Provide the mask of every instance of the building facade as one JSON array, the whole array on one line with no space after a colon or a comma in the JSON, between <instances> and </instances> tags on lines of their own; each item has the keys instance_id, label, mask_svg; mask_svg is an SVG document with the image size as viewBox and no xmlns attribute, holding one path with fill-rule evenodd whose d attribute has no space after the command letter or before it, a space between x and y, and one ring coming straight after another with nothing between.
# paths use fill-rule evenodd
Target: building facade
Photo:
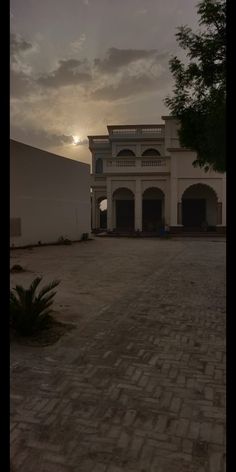
<instances>
[{"instance_id":1,"label":"building facade","mask_svg":"<svg viewBox=\"0 0 236 472\"><path fill-rule=\"evenodd\" d=\"M97 229L101 227L100 202L107 198L107 230L114 230L157 231L160 227L168 226L171 231L193 230L210 228L223 233L226 226L226 175L212 171L207 172L197 167L193 167L192 163L196 158L195 152L180 147L178 136L178 121L172 117L163 116L164 124L160 125L141 125L107 126L108 135L89 136L89 148L92 154L92 173L91 177L92 199L92 229Z\"/></svg>"},{"instance_id":2,"label":"building facade","mask_svg":"<svg viewBox=\"0 0 236 472\"><path fill-rule=\"evenodd\" d=\"M16 247L38 244L38 242L45 243L57 242L59 238L74 240L79 240L84 232L90 234L91 230L90 211L91 206L90 197L90 169L88 164L69 159L11 140L10 145L10 245Z\"/></svg>"}]
</instances>

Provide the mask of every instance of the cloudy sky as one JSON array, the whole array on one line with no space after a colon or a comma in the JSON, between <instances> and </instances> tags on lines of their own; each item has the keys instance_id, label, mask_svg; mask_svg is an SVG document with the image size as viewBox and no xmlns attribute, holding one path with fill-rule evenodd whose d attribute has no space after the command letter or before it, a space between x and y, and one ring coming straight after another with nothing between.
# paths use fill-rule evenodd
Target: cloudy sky
<instances>
[{"instance_id":1,"label":"cloudy sky","mask_svg":"<svg viewBox=\"0 0 236 472\"><path fill-rule=\"evenodd\" d=\"M185 24L197 29L196 0L19 0L11 0L11 137L27 144L85 162L90 162L90 154L87 142L87 134L106 134L106 125L123 124L162 123L161 115L169 113L162 101L171 91L173 84L168 64L170 57L175 54L182 56L175 39L176 27Z\"/></svg>"}]
</instances>

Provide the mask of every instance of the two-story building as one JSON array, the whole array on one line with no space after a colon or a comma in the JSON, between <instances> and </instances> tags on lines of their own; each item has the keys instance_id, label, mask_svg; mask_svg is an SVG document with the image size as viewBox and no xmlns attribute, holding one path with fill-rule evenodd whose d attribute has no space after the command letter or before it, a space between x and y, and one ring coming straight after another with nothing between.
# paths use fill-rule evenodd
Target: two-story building
<instances>
[{"instance_id":1,"label":"two-story building","mask_svg":"<svg viewBox=\"0 0 236 472\"><path fill-rule=\"evenodd\" d=\"M207 172L191 164L197 158L195 153L187 149L180 147L178 136L178 121L170 116L161 117L165 124L139 125L125 125L107 126L108 135L89 136L89 148L92 154L92 228L97 230L100 226L100 203L103 199L107 199L107 229L112 230L116 229L120 231L137 230L150 232L158 230L161 226L166 225L173 231L210 229L224 232L226 225L226 175L211 170Z\"/></svg>"}]
</instances>

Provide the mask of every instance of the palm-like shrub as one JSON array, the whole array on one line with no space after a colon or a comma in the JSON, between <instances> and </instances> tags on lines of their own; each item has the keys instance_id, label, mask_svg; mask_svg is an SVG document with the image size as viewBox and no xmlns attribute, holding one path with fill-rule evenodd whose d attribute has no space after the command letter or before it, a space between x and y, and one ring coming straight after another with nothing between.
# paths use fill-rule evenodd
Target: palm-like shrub
<instances>
[{"instance_id":1,"label":"palm-like shrub","mask_svg":"<svg viewBox=\"0 0 236 472\"><path fill-rule=\"evenodd\" d=\"M51 315L52 309L53 299L56 293L57 292L52 290L59 285L60 281L56 280L45 286L36 295L36 291L43 277L37 277L32 282L28 289L23 288L21 285L16 285L16 287L10 291L10 322L11 326L17 333L25 336L29 336L46 327L52 319Z\"/></svg>"}]
</instances>

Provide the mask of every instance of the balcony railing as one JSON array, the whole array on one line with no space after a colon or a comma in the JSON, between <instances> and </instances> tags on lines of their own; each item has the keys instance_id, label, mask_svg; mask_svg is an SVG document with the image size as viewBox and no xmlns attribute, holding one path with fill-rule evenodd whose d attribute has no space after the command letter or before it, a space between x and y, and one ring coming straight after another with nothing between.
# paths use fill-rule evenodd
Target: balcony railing
<instances>
[{"instance_id":1,"label":"balcony railing","mask_svg":"<svg viewBox=\"0 0 236 472\"><path fill-rule=\"evenodd\" d=\"M165 126L163 125L156 125L158 126L140 127L135 127L127 128L129 127L119 128L112 128L112 126L109 130L109 134L111 138L114 137L118 138L127 137L144 137L142 138L148 137L163 138L164 136L164 132Z\"/></svg>"},{"instance_id":2,"label":"balcony railing","mask_svg":"<svg viewBox=\"0 0 236 472\"><path fill-rule=\"evenodd\" d=\"M151 158L153 159L142 159L141 162L141 166L144 167L151 167L166 166L166 161L165 159L161 159L159 158L155 159Z\"/></svg>"},{"instance_id":3,"label":"balcony railing","mask_svg":"<svg viewBox=\"0 0 236 472\"><path fill-rule=\"evenodd\" d=\"M135 167L135 159L116 159L110 160L110 159L106 161L107 166L110 167Z\"/></svg>"},{"instance_id":4,"label":"balcony railing","mask_svg":"<svg viewBox=\"0 0 236 472\"><path fill-rule=\"evenodd\" d=\"M152 158L154 157L136 157L131 159L130 157L124 158L102 158L103 164L103 172L95 175L101 175L105 173L129 173L134 172L132 173L141 172L143 173L148 172L169 172L169 157Z\"/></svg>"}]
</instances>

